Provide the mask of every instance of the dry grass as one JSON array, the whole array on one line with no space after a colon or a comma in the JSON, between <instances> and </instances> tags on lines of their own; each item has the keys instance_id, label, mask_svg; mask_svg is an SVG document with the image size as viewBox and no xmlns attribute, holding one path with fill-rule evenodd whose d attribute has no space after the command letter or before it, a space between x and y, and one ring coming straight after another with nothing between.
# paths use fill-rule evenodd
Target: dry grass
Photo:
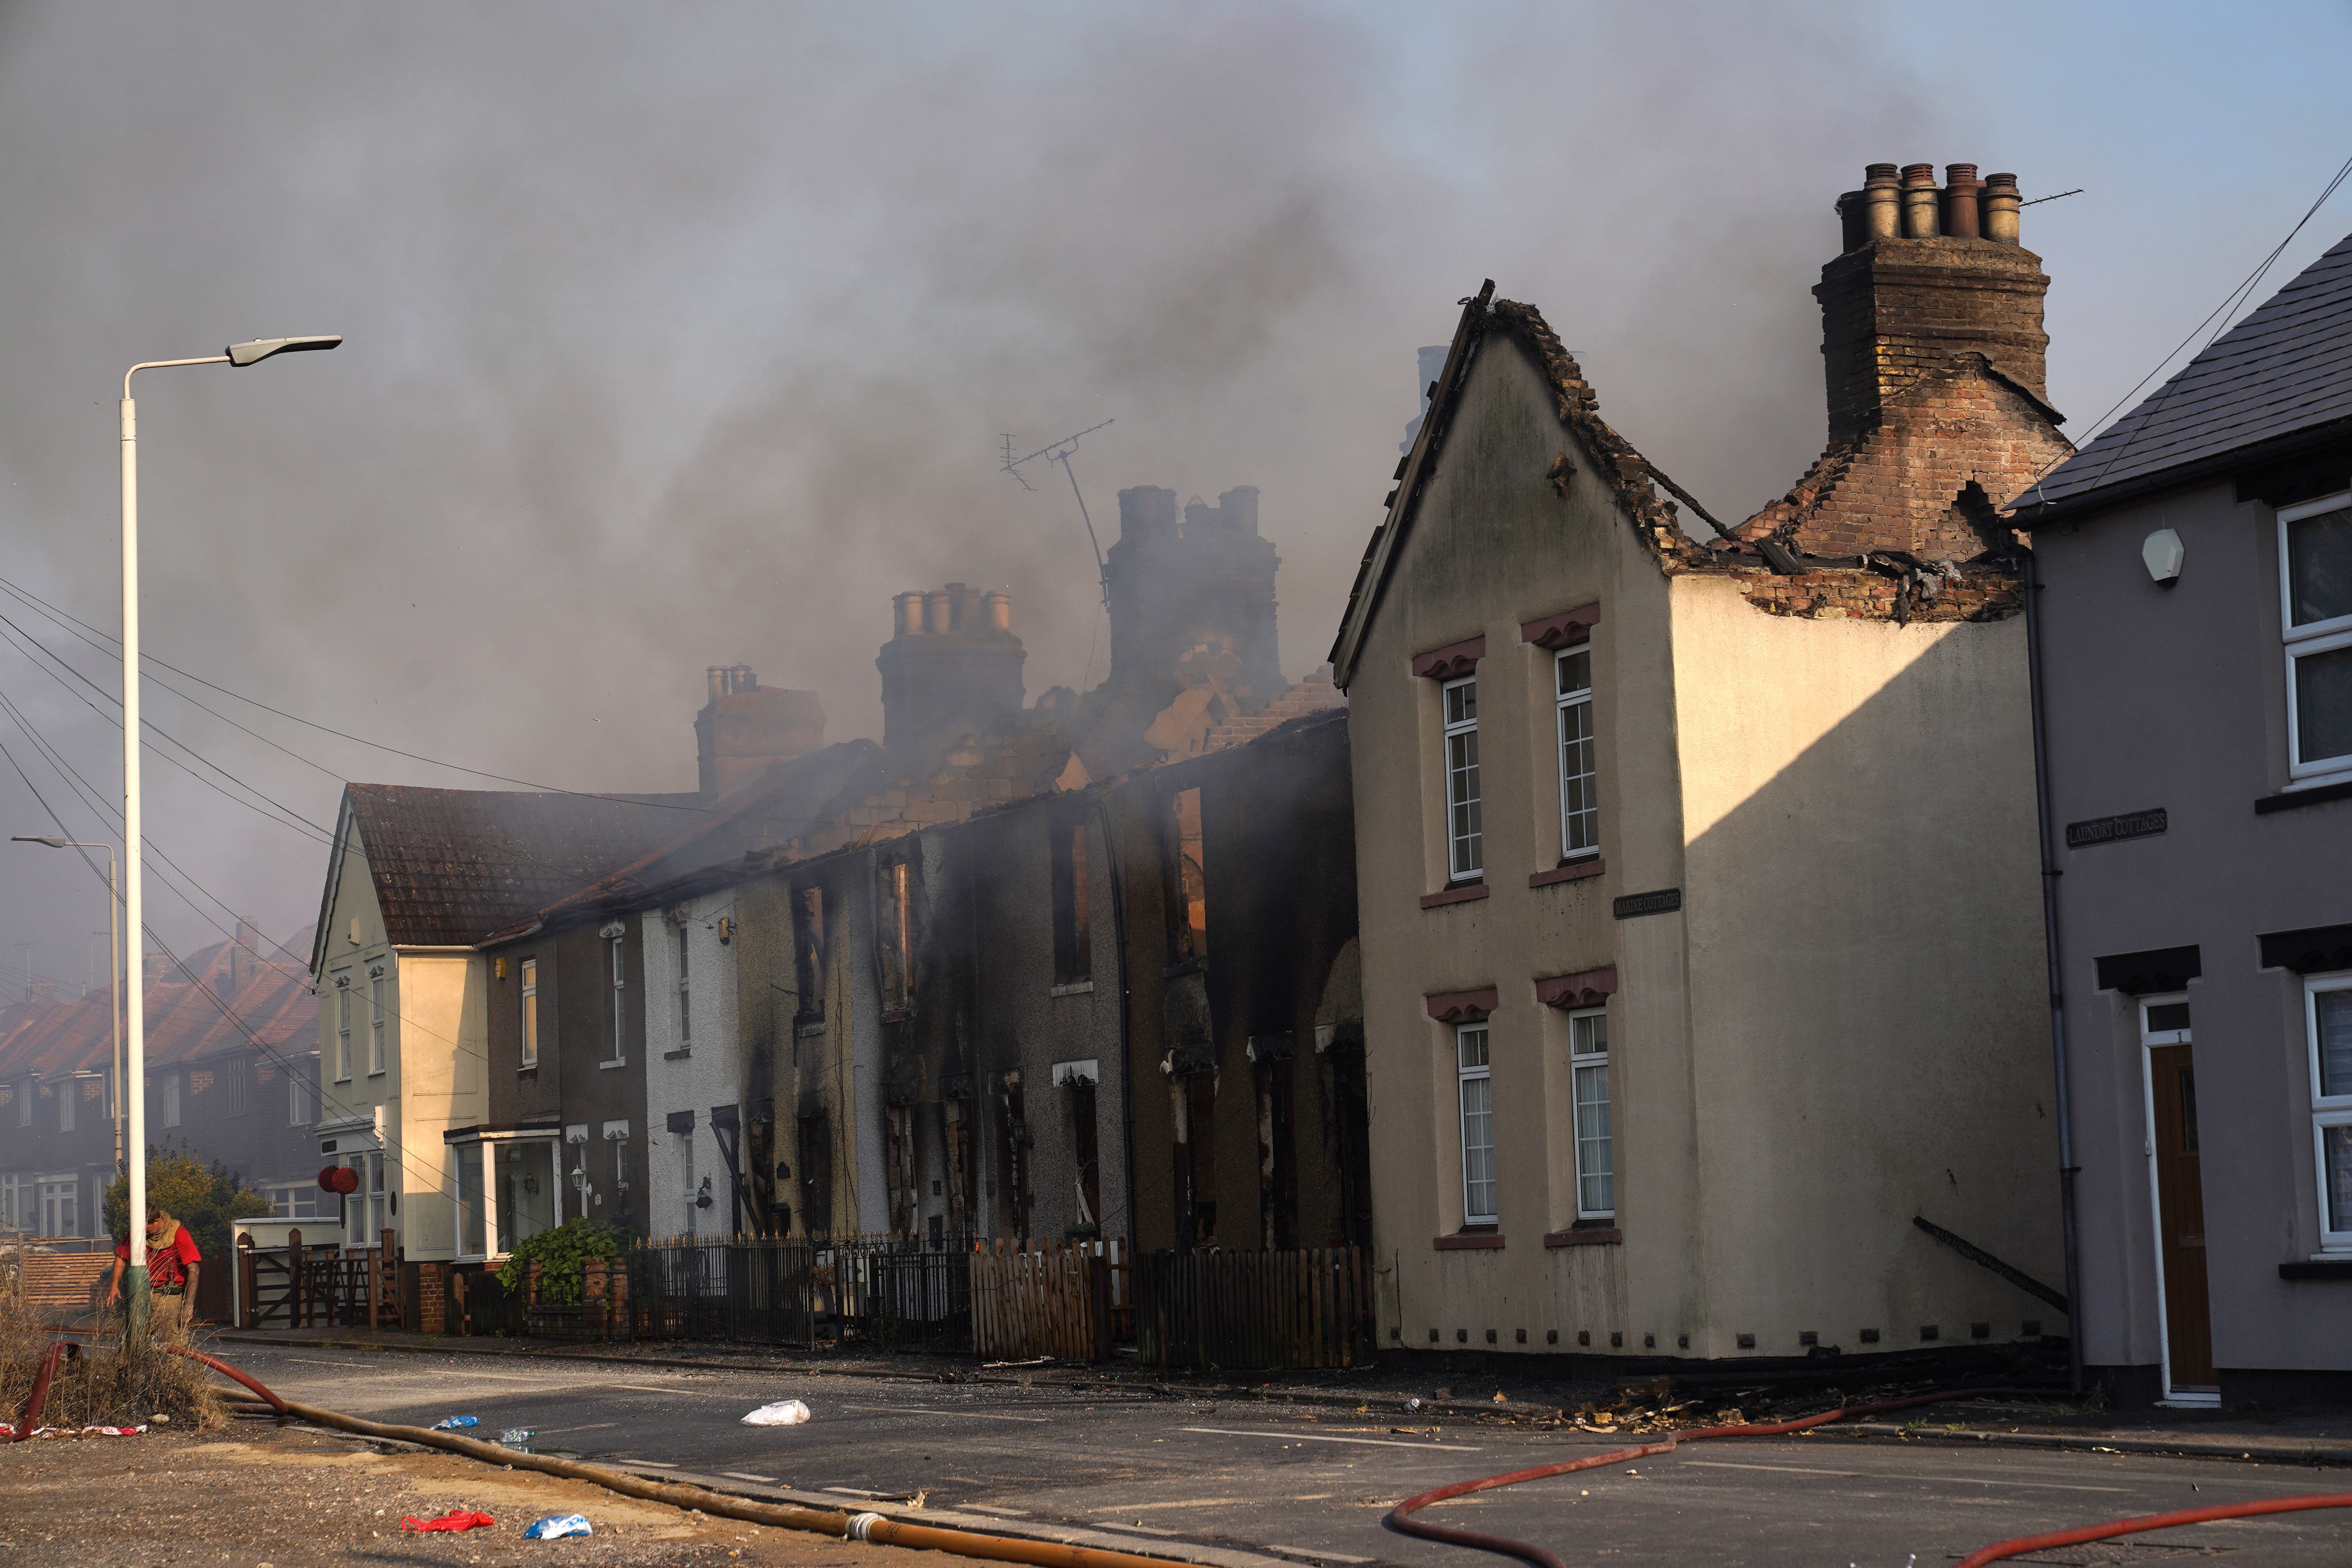
<instances>
[{"instance_id":1,"label":"dry grass","mask_svg":"<svg viewBox=\"0 0 2352 1568\"><path fill-rule=\"evenodd\" d=\"M226 1423L215 1374L195 1363L155 1350L136 1359L124 1355L120 1310L99 1319L97 1334L77 1336L82 1353L61 1362L38 1418L41 1426L66 1427L96 1425L134 1426L163 1414L176 1428L214 1429ZM58 1336L38 1310L26 1308L12 1293L0 1292L0 1419L15 1423L25 1410L42 1359ZM177 1327L153 1334L153 1345L189 1343L185 1329Z\"/></svg>"}]
</instances>

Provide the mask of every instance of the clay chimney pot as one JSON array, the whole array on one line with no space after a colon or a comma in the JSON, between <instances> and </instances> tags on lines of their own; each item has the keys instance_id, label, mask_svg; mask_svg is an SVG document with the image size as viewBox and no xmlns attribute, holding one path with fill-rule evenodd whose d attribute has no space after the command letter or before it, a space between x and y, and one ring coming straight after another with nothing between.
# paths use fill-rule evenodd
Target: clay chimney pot
<instances>
[{"instance_id":1,"label":"clay chimney pot","mask_svg":"<svg viewBox=\"0 0 2352 1568\"><path fill-rule=\"evenodd\" d=\"M985 595L988 626L991 630L1001 632L1010 632L1010 595L1003 592L992 592Z\"/></svg>"},{"instance_id":2,"label":"clay chimney pot","mask_svg":"<svg viewBox=\"0 0 2352 1568\"><path fill-rule=\"evenodd\" d=\"M925 594L926 624L925 630L929 634L943 635L952 631L952 596L947 590L934 590Z\"/></svg>"},{"instance_id":3,"label":"clay chimney pot","mask_svg":"<svg viewBox=\"0 0 2352 1568\"><path fill-rule=\"evenodd\" d=\"M1867 166L1864 199L1864 223L1868 240L1895 237L1901 233L1901 180L1897 166L1892 163L1874 163Z\"/></svg>"},{"instance_id":4,"label":"clay chimney pot","mask_svg":"<svg viewBox=\"0 0 2352 1568\"><path fill-rule=\"evenodd\" d=\"M2020 245L2020 208L2021 205L2016 176L2013 173L1996 173L1986 176L1981 195L1981 237L2003 245Z\"/></svg>"},{"instance_id":5,"label":"clay chimney pot","mask_svg":"<svg viewBox=\"0 0 2352 1568\"><path fill-rule=\"evenodd\" d=\"M1966 163L1947 164L1943 232L1947 237L1973 239L1979 237L1979 195L1984 183L1978 178L1976 165Z\"/></svg>"},{"instance_id":6,"label":"clay chimney pot","mask_svg":"<svg viewBox=\"0 0 2352 1568\"><path fill-rule=\"evenodd\" d=\"M894 596L894 636L911 637L922 635L925 597L921 591L905 591Z\"/></svg>"},{"instance_id":7,"label":"clay chimney pot","mask_svg":"<svg viewBox=\"0 0 2352 1568\"><path fill-rule=\"evenodd\" d=\"M1913 238L1937 237L1940 229L1939 197L1932 163L1906 165L1903 170L1902 206L1904 237Z\"/></svg>"}]
</instances>

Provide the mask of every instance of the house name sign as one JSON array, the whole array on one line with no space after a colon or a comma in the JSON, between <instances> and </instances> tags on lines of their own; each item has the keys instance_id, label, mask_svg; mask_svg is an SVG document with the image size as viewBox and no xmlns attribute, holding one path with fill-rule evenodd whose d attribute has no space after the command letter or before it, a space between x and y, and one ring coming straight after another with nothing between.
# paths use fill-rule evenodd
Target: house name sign
<instances>
[{"instance_id":1,"label":"house name sign","mask_svg":"<svg viewBox=\"0 0 2352 1568\"><path fill-rule=\"evenodd\" d=\"M1617 897L1613 901L1612 911L1616 919L1622 920L1676 911L1682 908L1682 889L1676 888Z\"/></svg>"},{"instance_id":2,"label":"house name sign","mask_svg":"<svg viewBox=\"0 0 2352 1568\"><path fill-rule=\"evenodd\" d=\"M2070 849L2166 834L2168 828L2168 813L2163 807L2072 823L2065 828L2065 841Z\"/></svg>"}]
</instances>

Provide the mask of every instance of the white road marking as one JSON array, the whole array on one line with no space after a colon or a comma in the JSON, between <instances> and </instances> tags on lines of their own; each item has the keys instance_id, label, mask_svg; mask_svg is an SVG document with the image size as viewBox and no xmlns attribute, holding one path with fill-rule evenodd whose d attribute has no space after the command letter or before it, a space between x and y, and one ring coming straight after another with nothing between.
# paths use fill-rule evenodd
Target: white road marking
<instances>
[{"instance_id":1,"label":"white road marking","mask_svg":"<svg viewBox=\"0 0 2352 1568\"><path fill-rule=\"evenodd\" d=\"M599 1383L593 1386L625 1389L633 1391L662 1393L667 1394L688 1394L710 1397L740 1398L740 1395L722 1390L681 1388L617 1383Z\"/></svg>"},{"instance_id":2,"label":"white road marking","mask_svg":"<svg viewBox=\"0 0 2352 1568\"><path fill-rule=\"evenodd\" d=\"M1031 1516L1030 1510L1003 1506L978 1504L964 1504L965 1510L982 1512L1015 1518L1026 1518Z\"/></svg>"},{"instance_id":3,"label":"white road marking","mask_svg":"<svg viewBox=\"0 0 2352 1568\"><path fill-rule=\"evenodd\" d=\"M536 1429L536 1435L541 1436L562 1435L593 1430L606 1429L615 1426L619 1423L599 1423L563 1428L546 1429L548 1428Z\"/></svg>"},{"instance_id":4,"label":"white road marking","mask_svg":"<svg viewBox=\"0 0 2352 1568\"><path fill-rule=\"evenodd\" d=\"M1105 1508L1090 1510L1096 1513L1112 1515L1164 1509L1205 1506L1222 1506L1245 1502L1252 1500L1227 1497L1223 1498L1211 1498L1129 1505L1118 1508Z\"/></svg>"},{"instance_id":5,"label":"white road marking","mask_svg":"<svg viewBox=\"0 0 2352 1568\"><path fill-rule=\"evenodd\" d=\"M1282 1545L1268 1545L1265 1550L1298 1557L1348 1564L1358 1564L1374 1562L1374 1559L1319 1550Z\"/></svg>"},{"instance_id":6,"label":"white road marking","mask_svg":"<svg viewBox=\"0 0 2352 1568\"><path fill-rule=\"evenodd\" d=\"M1143 1525L1139 1523L1120 1523L1109 1521L1099 1521L1098 1527L1116 1530L1126 1532L1138 1532L1159 1537L1176 1537L1181 1535L1180 1531Z\"/></svg>"},{"instance_id":7,"label":"white road marking","mask_svg":"<svg viewBox=\"0 0 2352 1568\"><path fill-rule=\"evenodd\" d=\"M2037 1482L1943 1475L1904 1476L1884 1472L1858 1472L1724 1461L1685 1460L1685 1465L1706 1468L1721 1468L1871 1479L1884 1483L1906 1480L1937 1481L1964 1484L2126 1494L2132 1489L2079 1484Z\"/></svg>"},{"instance_id":8,"label":"white road marking","mask_svg":"<svg viewBox=\"0 0 2352 1568\"><path fill-rule=\"evenodd\" d=\"M1178 1430L1196 1434L1242 1436L1279 1438L1295 1441L1312 1441L1364 1446L1399 1447L1425 1451L1473 1453L1483 1451L1479 1447L1455 1444L1399 1442L1391 1439L1354 1438L1318 1434L1305 1434L1293 1432L1211 1428L1186 1426Z\"/></svg>"},{"instance_id":9,"label":"white road marking","mask_svg":"<svg viewBox=\"0 0 2352 1568\"><path fill-rule=\"evenodd\" d=\"M648 1461L628 1459L616 1461L623 1468L678 1468L678 1465L670 1462Z\"/></svg>"},{"instance_id":10,"label":"white road marking","mask_svg":"<svg viewBox=\"0 0 2352 1568\"><path fill-rule=\"evenodd\" d=\"M781 1484L778 1478L742 1472L721 1471L717 1473L726 1477L772 1485Z\"/></svg>"},{"instance_id":11,"label":"white road marking","mask_svg":"<svg viewBox=\"0 0 2352 1568\"><path fill-rule=\"evenodd\" d=\"M986 1412L958 1410L936 1407L894 1407L843 1404L835 1407L841 1409L895 1414L922 1414L951 1415L1033 1424L1047 1424L1050 1418L1044 1417L1003 1415Z\"/></svg>"}]
</instances>

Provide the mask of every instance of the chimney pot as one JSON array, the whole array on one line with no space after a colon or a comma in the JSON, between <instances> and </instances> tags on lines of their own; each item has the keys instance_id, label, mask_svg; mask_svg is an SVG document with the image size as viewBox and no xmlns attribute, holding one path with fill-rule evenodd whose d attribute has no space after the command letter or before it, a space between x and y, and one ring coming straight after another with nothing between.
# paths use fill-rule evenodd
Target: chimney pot
<instances>
[{"instance_id":1,"label":"chimney pot","mask_svg":"<svg viewBox=\"0 0 2352 1568\"><path fill-rule=\"evenodd\" d=\"M713 666L707 668L708 698L714 702L723 694L723 681L725 672L723 667Z\"/></svg>"},{"instance_id":2,"label":"chimney pot","mask_svg":"<svg viewBox=\"0 0 2352 1568\"><path fill-rule=\"evenodd\" d=\"M2014 173L1996 173L1986 176L1982 195L1982 237L1997 243L2012 246L2020 245L2020 208L2021 202Z\"/></svg>"},{"instance_id":3,"label":"chimney pot","mask_svg":"<svg viewBox=\"0 0 2352 1568\"><path fill-rule=\"evenodd\" d=\"M1934 166L1927 163L1904 166L1902 195L1903 233L1906 237L1916 238L1936 237L1939 232L1939 195L1934 178Z\"/></svg>"},{"instance_id":4,"label":"chimney pot","mask_svg":"<svg viewBox=\"0 0 2352 1568\"><path fill-rule=\"evenodd\" d=\"M893 600L894 635L899 637L921 636L923 626L923 611L924 596L921 591L905 591L895 595Z\"/></svg>"},{"instance_id":5,"label":"chimney pot","mask_svg":"<svg viewBox=\"0 0 2352 1568\"><path fill-rule=\"evenodd\" d=\"M1977 166L1971 163L1947 164L1944 231L1948 237L1972 239L1979 237L1979 195L1984 184L1977 175Z\"/></svg>"},{"instance_id":6,"label":"chimney pot","mask_svg":"<svg viewBox=\"0 0 2352 1568\"><path fill-rule=\"evenodd\" d=\"M1863 190L1844 192L1837 198L1835 208L1841 223L1841 254L1853 250L1868 242L1869 237L1866 216L1866 196Z\"/></svg>"},{"instance_id":7,"label":"chimney pot","mask_svg":"<svg viewBox=\"0 0 2352 1568\"><path fill-rule=\"evenodd\" d=\"M1892 163L1874 163L1867 166L1864 196L1864 224L1866 241L1895 237L1901 234L1901 181L1897 166Z\"/></svg>"},{"instance_id":8,"label":"chimney pot","mask_svg":"<svg viewBox=\"0 0 2352 1568\"><path fill-rule=\"evenodd\" d=\"M925 629L928 634L943 635L952 631L952 596L945 590L928 591L924 596L926 615Z\"/></svg>"},{"instance_id":9,"label":"chimney pot","mask_svg":"<svg viewBox=\"0 0 2352 1568\"><path fill-rule=\"evenodd\" d=\"M952 623L958 632L977 632L982 624L982 593L960 583L947 584L952 602Z\"/></svg>"},{"instance_id":10,"label":"chimney pot","mask_svg":"<svg viewBox=\"0 0 2352 1568\"><path fill-rule=\"evenodd\" d=\"M990 630L1010 633L1010 595L1003 592L992 592L984 595L987 613L987 623Z\"/></svg>"}]
</instances>

